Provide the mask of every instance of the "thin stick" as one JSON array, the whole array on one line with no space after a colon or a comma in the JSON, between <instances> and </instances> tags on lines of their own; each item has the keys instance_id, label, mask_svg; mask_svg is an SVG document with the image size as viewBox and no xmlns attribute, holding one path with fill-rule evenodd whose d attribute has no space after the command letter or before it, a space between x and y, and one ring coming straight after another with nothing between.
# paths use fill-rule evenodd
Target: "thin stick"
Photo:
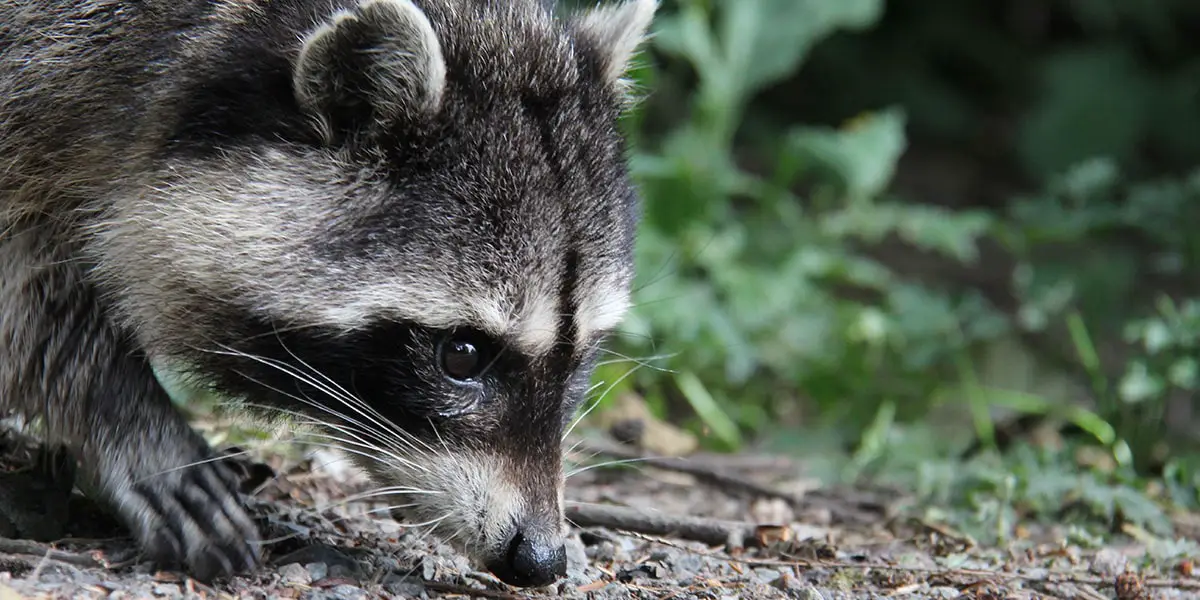
<instances>
[{"instance_id":1,"label":"thin stick","mask_svg":"<svg viewBox=\"0 0 1200 600\"><path fill-rule=\"evenodd\" d=\"M876 502L856 502L847 498L826 498L814 493L800 495L788 492L735 475L720 471L712 466L691 461L683 457L645 457L634 451L616 445L586 440L579 443L578 447L580 451L608 457L619 460L636 461L637 464L691 475L701 481L719 488L733 495L742 496L750 495L784 500L793 506L814 505L832 508L837 514L846 514L851 506L876 514L886 513L888 509Z\"/></svg>"},{"instance_id":2,"label":"thin stick","mask_svg":"<svg viewBox=\"0 0 1200 600\"><path fill-rule=\"evenodd\" d=\"M473 597L489 598L500 600L522 600L526 597L506 592L474 588L448 583L429 581L422 581L424 587L431 590L448 594L465 595Z\"/></svg>"},{"instance_id":3,"label":"thin stick","mask_svg":"<svg viewBox=\"0 0 1200 600\"><path fill-rule=\"evenodd\" d=\"M16 540L5 538L0 538L0 553L16 555L35 556L54 561L77 566L93 568L106 568L109 566L91 555L74 553L57 550L47 545L27 540Z\"/></svg>"},{"instance_id":4,"label":"thin stick","mask_svg":"<svg viewBox=\"0 0 1200 600\"><path fill-rule=\"evenodd\" d=\"M651 514L640 510L618 506L589 504L565 507L566 518L578 527L602 527L610 529L631 531L651 535L669 536L704 543L711 546L727 546L735 548L758 546L758 540L753 534L754 526L748 523L686 516L675 516L658 513Z\"/></svg>"}]
</instances>

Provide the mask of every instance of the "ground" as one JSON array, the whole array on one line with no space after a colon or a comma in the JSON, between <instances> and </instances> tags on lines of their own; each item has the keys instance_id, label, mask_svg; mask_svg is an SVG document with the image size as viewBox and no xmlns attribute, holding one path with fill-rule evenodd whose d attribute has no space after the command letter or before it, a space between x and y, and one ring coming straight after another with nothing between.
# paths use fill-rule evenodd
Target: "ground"
<instances>
[{"instance_id":1,"label":"ground","mask_svg":"<svg viewBox=\"0 0 1200 600\"><path fill-rule=\"evenodd\" d=\"M901 489L826 489L806 479L798 462L780 457L694 453L687 458L639 460L640 450L589 434L572 450L567 512L575 531L568 545L569 573L567 580L543 590L519 590L505 586L417 527L409 529L374 510L379 504L340 501L369 487L337 458L321 453L298 456L265 448L244 462L252 505L266 536L269 562L256 574L208 587L169 572L157 572L138 562L135 548L115 524L77 495L57 510L43 504L46 515L58 511L69 537L50 544L0 537L0 600L23 598L462 598L786 598L821 599L886 597L909 598L1200 598L1200 583L1188 560L1157 560L1136 542L1090 549L1063 542L1069 537L1053 526L1029 527L1018 540L1003 547L985 547L950 529L908 516L918 513ZM11 476L20 465L10 464L2 472Z\"/></svg>"}]
</instances>

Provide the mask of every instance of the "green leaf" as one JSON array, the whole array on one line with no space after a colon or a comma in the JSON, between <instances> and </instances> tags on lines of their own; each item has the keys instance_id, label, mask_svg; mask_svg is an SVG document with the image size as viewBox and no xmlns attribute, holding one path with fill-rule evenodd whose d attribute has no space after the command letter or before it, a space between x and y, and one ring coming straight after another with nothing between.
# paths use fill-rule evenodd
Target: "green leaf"
<instances>
[{"instance_id":1,"label":"green leaf","mask_svg":"<svg viewBox=\"0 0 1200 600\"><path fill-rule=\"evenodd\" d=\"M1094 157L1072 165L1062 174L1055 179L1051 186L1051 191L1077 201L1085 202L1089 199L1111 193L1120 182L1121 173L1119 165L1109 157Z\"/></svg>"},{"instance_id":2,"label":"green leaf","mask_svg":"<svg viewBox=\"0 0 1200 600\"><path fill-rule=\"evenodd\" d=\"M868 465L883 456L888 448L888 439L895 421L896 411L895 403L889 400L882 403L879 407L869 427L864 431L859 448L856 452L846 474L848 479L852 479Z\"/></svg>"},{"instance_id":3,"label":"green leaf","mask_svg":"<svg viewBox=\"0 0 1200 600\"><path fill-rule=\"evenodd\" d=\"M728 70L741 76L743 92L748 95L794 72L814 45L839 29L863 29L876 23L883 14L883 0L840 0L833 2L826 0L738 0L721 3L719 32Z\"/></svg>"},{"instance_id":4,"label":"green leaf","mask_svg":"<svg viewBox=\"0 0 1200 600\"><path fill-rule=\"evenodd\" d=\"M897 163L907 144L905 132L906 116L902 109L890 108L879 112L865 115L853 121L841 130L825 128L803 127L794 130L788 137L788 149L813 168L830 171L840 182L851 201L871 199L883 192L890 183Z\"/></svg>"},{"instance_id":5,"label":"green leaf","mask_svg":"<svg viewBox=\"0 0 1200 600\"><path fill-rule=\"evenodd\" d=\"M741 446L740 434L737 426L731 418L723 411L697 376L689 370L675 374L675 381L681 392L701 419L721 441L731 448Z\"/></svg>"},{"instance_id":6,"label":"green leaf","mask_svg":"<svg viewBox=\"0 0 1200 600\"><path fill-rule=\"evenodd\" d=\"M973 262L979 253L975 242L992 227L994 219L985 212L966 210L953 211L938 207L907 204L895 202L852 203L839 210L825 214L820 221L822 231L839 238L853 236L876 244L890 234L895 234L905 241L919 248L941 253L962 262Z\"/></svg>"},{"instance_id":7,"label":"green leaf","mask_svg":"<svg viewBox=\"0 0 1200 600\"><path fill-rule=\"evenodd\" d=\"M707 76L721 61L710 26L707 12L698 3L690 2L681 7L679 11L673 14L668 13L659 18L653 40L656 47L665 52L688 59L697 69L703 77Z\"/></svg>"},{"instance_id":8,"label":"green leaf","mask_svg":"<svg viewBox=\"0 0 1200 600\"><path fill-rule=\"evenodd\" d=\"M661 50L688 59L704 84L700 94L718 97L717 104L738 107L756 92L794 72L814 45L839 29L863 29L876 23L883 14L883 0L739 0L719 3L713 19L702 2L685 2L678 12L660 18L655 43Z\"/></svg>"},{"instance_id":9,"label":"green leaf","mask_svg":"<svg viewBox=\"0 0 1200 600\"><path fill-rule=\"evenodd\" d=\"M1000 406L1026 414L1049 415L1061 415L1091 435L1100 443L1107 446L1116 442L1116 432L1112 425L1095 413L1082 407L1055 403L1037 395L1011 390L983 386L978 389L987 392L989 405Z\"/></svg>"},{"instance_id":10,"label":"green leaf","mask_svg":"<svg viewBox=\"0 0 1200 600\"><path fill-rule=\"evenodd\" d=\"M990 414L990 407L986 397L982 392L976 372L968 357L959 352L956 356L956 362L975 428L976 434L983 445L990 448L996 448L995 437L995 427Z\"/></svg>"}]
</instances>

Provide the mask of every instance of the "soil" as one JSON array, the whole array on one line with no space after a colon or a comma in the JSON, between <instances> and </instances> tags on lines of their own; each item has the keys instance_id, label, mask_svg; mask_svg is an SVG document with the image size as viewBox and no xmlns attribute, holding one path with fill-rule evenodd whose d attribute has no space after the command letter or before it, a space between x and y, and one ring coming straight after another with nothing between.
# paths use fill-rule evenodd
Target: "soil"
<instances>
[{"instance_id":1,"label":"soil","mask_svg":"<svg viewBox=\"0 0 1200 600\"><path fill-rule=\"evenodd\" d=\"M650 459L633 468L582 468L568 480L568 517L575 525L568 547L568 578L543 590L509 588L421 530L392 520L370 503L337 501L370 486L335 457L319 453L302 460L268 452L244 463L251 504L264 530L268 563L254 574L207 587L176 573L156 571L138 560L136 548L117 524L79 495L43 502L60 519L66 501L68 518L58 522L68 535L52 543L0 537L0 600L23 598L292 598L319 599L400 598L634 598L711 599L972 598L1200 598L1200 583L1189 562L1156 561L1137 543L1087 550L1064 543L1065 533L1053 527L1027 530L1021 540L1003 548L982 547L967 537L937 525L906 517L913 506L899 490L822 488L804 479L791 461L775 457L690 455L687 459ZM585 453L624 462L636 449L593 440L581 445ZM5 478L47 471L9 463L0 472ZM40 465L36 452L23 458ZM17 490L0 479L0 488Z\"/></svg>"}]
</instances>

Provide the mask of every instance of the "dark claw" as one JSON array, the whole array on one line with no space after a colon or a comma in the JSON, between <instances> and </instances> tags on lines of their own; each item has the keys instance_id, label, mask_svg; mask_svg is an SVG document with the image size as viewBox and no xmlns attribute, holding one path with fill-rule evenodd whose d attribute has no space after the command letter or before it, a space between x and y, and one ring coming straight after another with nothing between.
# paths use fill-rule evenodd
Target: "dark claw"
<instances>
[{"instance_id":1,"label":"dark claw","mask_svg":"<svg viewBox=\"0 0 1200 600\"><path fill-rule=\"evenodd\" d=\"M192 466L179 472L152 478L135 486L135 493L140 502L132 503L143 508L130 519L138 523L134 530L143 532L141 541L150 559L162 568L181 568L192 578L205 583L252 570L260 564L258 548L258 532L238 496L236 478L218 463L205 463Z\"/></svg>"}]
</instances>

